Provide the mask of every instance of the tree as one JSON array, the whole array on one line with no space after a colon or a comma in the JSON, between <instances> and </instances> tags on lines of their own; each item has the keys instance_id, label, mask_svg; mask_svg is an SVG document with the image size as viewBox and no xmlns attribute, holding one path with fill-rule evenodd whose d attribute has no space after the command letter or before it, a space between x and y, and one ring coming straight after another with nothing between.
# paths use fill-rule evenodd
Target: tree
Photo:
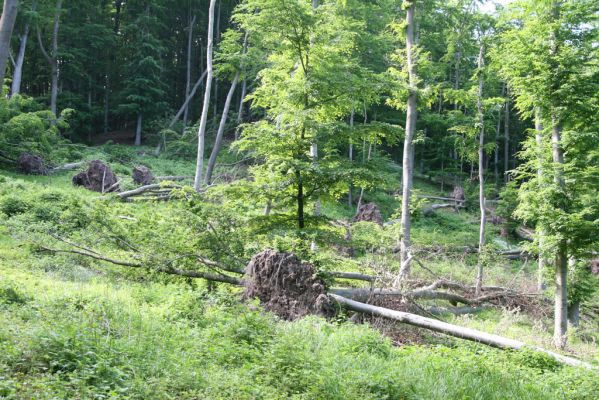
<instances>
[{"instance_id":1,"label":"tree","mask_svg":"<svg viewBox=\"0 0 599 400\"><path fill-rule=\"evenodd\" d=\"M50 108L52 113L57 116L58 85L59 77L58 52L58 38L60 23L60 16L62 12L62 0L57 0L54 9L53 26L51 38L52 47L49 54L43 43L41 32L39 25L37 27L37 36L40 49L44 57L50 66L51 70L51 87Z\"/></svg>"},{"instance_id":2,"label":"tree","mask_svg":"<svg viewBox=\"0 0 599 400\"><path fill-rule=\"evenodd\" d=\"M568 2L527 0L516 3L505 16L506 28L496 58L501 67L500 71L512 89L518 109L526 116L530 116L538 109L544 127L550 134L550 139L542 148L551 149L549 155L539 157L537 140L530 140L524 155L526 162L517 169L521 183L518 216L536 225L542 236L541 252L547 259L551 256L554 268L555 300L554 340L556 347L563 348L566 344L568 305L568 260L588 257L599 236L595 220L599 214L597 202L590 199L596 195L597 180L596 167L588 164L597 147L596 136L598 106L596 100L599 71L596 67L597 49L595 45L596 26L591 23L599 8L595 1Z\"/></svg>"},{"instance_id":3,"label":"tree","mask_svg":"<svg viewBox=\"0 0 599 400\"><path fill-rule=\"evenodd\" d=\"M14 26L18 11L18 0L4 0L2 16L0 18L0 84L4 85L4 79L10 51L10 44Z\"/></svg>"},{"instance_id":4,"label":"tree","mask_svg":"<svg viewBox=\"0 0 599 400\"><path fill-rule=\"evenodd\" d=\"M24 18L25 20L22 32L19 38L19 48L15 62L10 95L13 96L20 93L21 89L21 85L23 72L23 67L25 59L25 55L30 31L30 23L31 15L25 15ZM35 11L37 4L36 0L31 7L31 12Z\"/></svg>"},{"instance_id":5,"label":"tree","mask_svg":"<svg viewBox=\"0 0 599 400\"><path fill-rule=\"evenodd\" d=\"M408 82L408 94L406 114L406 122L402 168L402 196L401 219L401 238L400 242L401 250L401 268L400 275L404 277L408 276L410 272L411 232L411 224L410 203L412 191L413 171L413 161L414 153L413 141L416 128L418 95L417 94L417 85L416 66L414 46L414 16L416 5L415 0L411 1L405 1L403 6L407 8L406 23L406 43Z\"/></svg>"},{"instance_id":6,"label":"tree","mask_svg":"<svg viewBox=\"0 0 599 400\"><path fill-rule=\"evenodd\" d=\"M127 2L127 16L133 19L133 23L126 27L125 32L127 40L126 47L130 54L126 64L127 77L122 95L125 101L119 105L121 112L128 114L136 115L135 145L139 146L142 142L142 130L144 117L150 117L160 112L166 105L164 99L166 87L161 78L163 71L162 61L163 45L156 33L161 24L156 15L160 12L160 8L158 4L140 0L136 2Z\"/></svg>"},{"instance_id":7,"label":"tree","mask_svg":"<svg viewBox=\"0 0 599 400\"><path fill-rule=\"evenodd\" d=\"M210 0L208 29L207 38L207 63L206 67L207 73L203 106L200 121L200 125L198 129L198 146L194 187L197 192L201 189L204 177L203 174L203 169L205 145L205 137L208 113L208 109L210 105L210 95L212 86L213 72L213 66L212 62L213 52L214 22L214 16L215 0Z\"/></svg>"}]
</instances>

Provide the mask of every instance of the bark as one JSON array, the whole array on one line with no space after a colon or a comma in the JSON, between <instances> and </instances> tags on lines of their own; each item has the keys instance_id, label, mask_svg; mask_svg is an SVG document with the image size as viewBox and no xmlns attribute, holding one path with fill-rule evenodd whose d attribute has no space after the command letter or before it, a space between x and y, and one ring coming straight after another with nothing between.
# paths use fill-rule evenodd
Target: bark
<instances>
[{"instance_id":1,"label":"bark","mask_svg":"<svg viewBox=\"0 0 599 400\"><path fill-rule=\"evenodd\" d=\"M579 360L556 353L534 346L529 345L523 342L476 330L447 323L433 319L405 312L374 306L348 299L339 295L332 294L328 295L345 307L350 310L393 320L405 323L455 337L480 343L502 349L524 350L525 349L532 350L546 354L561 363L572 366L594 369L595 367Z\"/></svg>"},{"instance_id":2,"label":"bark","mask_svg":"<svg viewBox=\"0 0 599 400\"><path fill-rule=\"evenodd\" d=\"M235 132L235 140L238 140L240 135L240 126L243 122L244 116L244 102L247 92L247 80L243 78L241 89L240 101L238 111L237 122L237 126Z\"/></svg>"},{"instance_id":3,"label":"bark","mask_svg":"<svg viewBox=\"0 0 599 400\"><path fill-rule=\"evenodd\" d=\"M477 102L478 122L480 131L479 134L478 159L479 167L479 203L481 215L480 221L479 240L479 253L477 266L476 287L476 294L480 295L483 279L483 264L482 255L485 245L486 211L484 187L484 142L485 138L484 123L484 112L482 102L483 96L484 80L482 70L484 63L484 45L481 44L478 60L478 89Z\"/></svg>"},{"instance_id":4,"label":"bark","mask_svg":"<svg viewBox=\"0 0 599 400\"><path fill-rule=\"evenodd\" d=\"M580 322L580 301L579 303L578 301L571 304L568 309L568 320L570 325L575 328L579 326Z\"/></svg>"},{"instance_id":5,"label":"bark","mask_svg":"<svg viewBox=\"0 0 599 400\"><path fill-rule=\"evenodd\" d=\"M543 175L542 161L543 147L543 128L541 118L541 112L539 108L535 108L535 136L538 154L538 162L537 177L541 185ZM544 234L541 226L540 225L536 227L540 250L538 259L537 282L537 288L539 292L545 290L546 286L544 275L544 271L546 263L542 253L544 241Z\"/></svg>"},{"instance_id":6,"label":"bark","mask_svg":"<svg viewBox=\"0 0 599 400\"><path fill-rule=\"evenodd\" d=\"M350 182L348 190L348 203L349 207L353 207L353 184ZM354 158L353 153L353 137L350 137L349 146L349 159L350 165L353 165ZM350 117L350 131L353 136L354 120L355 112L353 108Z\"/></svg>"},{"instance_id":7,"label":"bark","mask_svg":"<svg viewBox=\"0 0 599 400\"><path fill-rule=\"evenodd\" d=\"M556 284L555 303L554 340L556 347L560 348L564 348L566 344L567 322L567 283L568 267L567 244L565 240L561 240L558 247L555 264L555 286ZM563 173L564 156L561 144L561 127L555 116L553 118L552 141L552 155L555 166L555 182L562 190L565 189L565 183Z\"/></svg>"},{"instance_id":8,"label":"bark","mask_svg":"<svg viewBox=\"0 0 599 400\"><path fill-rule=\"evenodd\" d=\"M22 76L23 72L23 67L25 56L26 48L29 36L30 26L28 22L24 28L23 33L20 37L20 41L19 50L15 64L12 83L11 88L11 96L13 96L20 93L21 89Z\"/></svg>"},{"instance_id":9,"label":"bark","mask_svg":"<svg viewBox=\"0 0 599 400\"><path fill-rule=\"evenodd\" d=\"M407 64L409 79L409 92L407 104L407 108L402 175L402 198L401 221L401 239L400 243L401 251L401 259L402 267L400 273L400 277L405 278L409 276L411 267L411 262L405 262L409 259L411 246L411 224L410 205L412 186L413 172L412 167L413 155L413 137L415 132L417 115L416 69L414 57L414 21L415 5L416 1L412 1L407 11L407 33L406 38L407 60Z\"/></svg>"},{"instance_id":10,"label":"bark","mask_svg":"<svg viewBox=\"0 0 599 400\"><path fill-rule=\"evenodd\" d=\"M208 74L206 69L201 75L196 82L177 113L170 122L167 129L172 129L173 127L179 119L184 114L185 110L189 105L195 94Z\"/></svg>"},{"instance_id":11,"label":"bark","mask_svg":"<svg viewBox=\"0 0 599 400\"><path fill-rule=\"evenodd\" d=\"M212 150L211 155L208 162L205 180L205 184L208 185L211 183L212 176L218 155L222 146L222 141L230 106L233 96L237 86L240 74L241 73L237 72L234 78L227 96L219 126L215 140L214 146Z\"/></svg>"},{"instance_id":12,"label":"bark","mask_svg":"<svg viewBox=\"0 0 599 400\"><path fill-rule=\"evenodd\" d=\"M134 145L137 146L141 146L142 125L143 118L143 115L140 111L138 114L136 128L135 142Z\"/></svg>"},{"instance_id":13,"label":"bark","mask_svg":"<svg viewBox=\"0 0 599 400\"><path fill-rule=\"evenodd\" d=\"M187 57L186 83L185 96L185 100L189 97L191 89L191 75L192 63L191 63L193 43L193 29L196 19L195 15L191 17L188 29ZM184 111L183 122L184 130L187 125L188 120L189 106L187 101Z\"/></svg>"},{"instance_id":14,"label":"bark","mask_svg":"<svg viewBox=\"0 0 599 400\"><path fill-rule=\"evenodd\" d=\"M510 170L509 165L510 154L509 150L510 146L510 134L509 130L510 112L510 107L509 90L506 89L506 93L507 95L505 103L504 122L504 180L506 184L509 180L509 176L508 171Z\"/></svg>"},{"instance_id":15,"label":"bark","mask_svg":"<svg viewBox=\"0 0 599 400\"><path fill-rule=\"evenodd\" d=\"M196 170L195 176L194 187L196 191L200 191L202 186L203 178L203 172L205 140L206 127L207 123L208 109L210 105L210 97L213 75L213 67L212 63L213 53L214 17L215 0L210 0L208 32L207 37L207 72L205 92L203 106L198 133L198 146Z\"/></svg>"},{"instance_id":16,"label":"bark","mask_svg":"<svg viewBox=\"0 0 599 400\"><path fill-rule=\"evenodd\" d=\"M3 85L10 52L10 44L14 26L18 11L18 0L4 0L3 11L0 20L0 85Z\"/></svg>"},{"instance_id":17,"label":"bark","mask_svg":"<svg viewBox=\"0 0 599 400\"><path fill-rule=\"evenodd\" d=\"M240 99L237 117L235 133L235 140L239 140L240 126L243 121L244 101L246 96L247 90L247 82L245 76L245 70L243 64L241 67L241 73L243 73L244 77L242 84ZM248 32L246 32L244 36L243 47L243 55L247 54L248 42Z\"/></svg>"}]
</instances>

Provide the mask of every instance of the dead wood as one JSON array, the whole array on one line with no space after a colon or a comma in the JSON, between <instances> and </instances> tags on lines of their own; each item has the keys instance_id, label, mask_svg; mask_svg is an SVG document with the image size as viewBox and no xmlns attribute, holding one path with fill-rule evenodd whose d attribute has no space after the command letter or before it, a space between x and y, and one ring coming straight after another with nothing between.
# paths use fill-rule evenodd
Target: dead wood
<instances>
[{"instance_id":1,"label":"dead wood","mask_svg":"<svg viewBox=\"0 0 599 400\"><path fill-rule=\"evenodd\" d=\"M277 252L272 250L266 250L254 256L246 268L246 272L244 281L245 291L244 298L249 299L258 298L266 309L286 320L293 320L312 314L327 316L334 316L334 309L326 295L325 284L317 275L314 267L310 264L302 262L293 254Z\"/></svg>"},{"instance_id":2,"label":"dead wood","mask_svg":"<svg viewBox=\"0 0 599 400\"><path fill-rule=\"evenodd\" d=\"M329 296L348 309L354 311L397 321L462 339L473 341L494 347L502 349L524 350L525 349L533 350L548 355L559 362L567 365L592 369L597 369L589 364L571 357L566 356L538 347L526 344L526 343L473 329L459 326L414 314L375 306L356 301L334 294L330 294Z\"/></svg>"}]
</instances>

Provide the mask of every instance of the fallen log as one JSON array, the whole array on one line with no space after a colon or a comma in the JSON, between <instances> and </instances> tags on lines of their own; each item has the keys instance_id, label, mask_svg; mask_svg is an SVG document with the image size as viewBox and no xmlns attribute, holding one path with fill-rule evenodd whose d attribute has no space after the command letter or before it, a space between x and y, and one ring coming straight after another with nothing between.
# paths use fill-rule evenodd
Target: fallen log
<instances>
[{"instance_id":1,"label":"fallen log","mask_svg":"<svg viewBox=\"0 0 599 400\"><path fill-rule=\"evenodd\" d=\"M424 208L422 212L424 216L429 216L433 214L437 209L452 208L456 210L456 211L460 208L464 208L466 207L462 205L457 203L446 203L442 204L432 204L432 205L425 208Z\"/></svg>"},{"instance_id":2,"label":"fallen log","mask_svg":"<svg viewBox=\"0 0 599 400\"><path fill-rule=\"evenodd\" d=\"M155 178L159 181L176 181L189 180L194 179L194 176L159 176Z\"/></svg>"},{"instance_id":3,"label":"fallen log","mask_svg":"<svg viewBox=\"0 0 599 400\"><path fill-rule=\"evenodd\" d=\"M484 344L493 347L503 349L522 350L527 349L543 353L564 364L577 367L583 367L589 369L598 369L587 363L571 357L566 356L535 346L529 345L520 341L503 337L469 328L459 326L414 314L371 305L352 300L336 294L328 294L338 303L348 309L354 311L397 321L451 336Z\"/></svg>"},{"instance_id":4,"label":"fallen log","mask_svg":"<svg viewBox=\"0 0 599 400\"><path fill-rule=\"evenodd\" d=\"M465 203L466 199L460 199L445 197L436 196L424 195L418 195L417 198L424 199L447 201L454 203Z\"/></svg>"},{"instance_id":5,"label":"fallen log","mask_svg":"<svg viewBox=\"0 0 599 400\"><path fill-rule=\"evenodd\" d=\"M328 274L335 278L364 281L373 282L376 280L376 276L368 275L359 273L345 272L331 272Z\"/></svg>"},{"instance_id":6,"label":"fallen log","mask_svg":"<svg viewBox=\"0 0 599 400\"><path fill-rule=\"evenodd\" d=\"M72 170L80 168L86 165L88 161L82 161L78 162L68 163L58 166L54 167L49 170L49 173L56 173L58 172Z\"/></svg>"},{"instance_id":7,"label":"fallen log","mask_svg":"<svg viewBox=\"0 0 599 400\"><path fill-rule=\"evenodd\" d=\"M152 184L146 185L132 190L123 192L118 194L118 197L123 200L149 192L156 190L159 190L165 188L178 188L181 186L173 185Z\"/></svg>"}]
</instances>

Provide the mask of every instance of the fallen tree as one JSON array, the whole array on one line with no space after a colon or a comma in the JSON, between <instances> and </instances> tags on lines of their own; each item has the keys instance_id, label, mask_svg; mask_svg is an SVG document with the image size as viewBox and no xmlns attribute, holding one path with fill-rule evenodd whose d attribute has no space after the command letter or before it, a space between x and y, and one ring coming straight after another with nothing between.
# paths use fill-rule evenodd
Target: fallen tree
<instances>
[{"instance_id":1,"label":"fallen tree","mask_svg":"<svg viewBox=\"0 0 599 400\"><path fill-rule=\"evenodd\" d=\"M311 265L303 263L292 254L280 253L269 250L255 255L244 272L234 267L227 270L225 266L197 255L182 255L196 258L198 262L214 272L183 270L172 267L170 262L156 266L147 265L139 261L123 261L104 256L92 249L52 235L73 248L69 249L55 249L39 246L41 250L56 253L69 253L88 257L116 265L134 268L143 268L162 273L241 286L246 288L246 298L253 298L252 293L273 306L272 312L279 313L286 319L304 316L308 311L327 316L330 310L330 303L325 297L332 299L349 310L398 321L451 336L476 342L502 349L522 350L527 349L546 354L562 364L592 369L596 368L585 362L515 340L452 324L415 314L376 306L358 301L364 295L400 295L410 299L423 298L444 299L464 304L464 307L439 308L441 307L419 308L431 314L448 312L457 314L477 312L483 309L483 302L515 292L501 288L490 288L491 293L472 299L449 292L434 292L440 288L470 288L458 283L445 280L439 280L429 285L404 293L395 289L373 288L369 289L337 288L324 291L324 282L317 278ZM244 274L242 278L225 274L224 272ZM331 274L344 278L346 273L334 272Z\"/></svg>"},{"instance_id":2,"label":"fallen tree","mask_svg":"<svg viewBox=\"0 0 599 400\"><path fill-rule=\"evenodd\" d=\"M335 294L328 294L338 303L348 309L356 312L363 313L405 323L451 336L480 343L502 349L522 350L527 349L539 352L547 355L559 362L568 365L578 367L583 367L589 369L597 369L591 365L582 361L569 357L535 346L529 345L523 342L480 331L473 329L459 326L414 314L398 311L363 303Z\"/></svg>"}]
</instances>

